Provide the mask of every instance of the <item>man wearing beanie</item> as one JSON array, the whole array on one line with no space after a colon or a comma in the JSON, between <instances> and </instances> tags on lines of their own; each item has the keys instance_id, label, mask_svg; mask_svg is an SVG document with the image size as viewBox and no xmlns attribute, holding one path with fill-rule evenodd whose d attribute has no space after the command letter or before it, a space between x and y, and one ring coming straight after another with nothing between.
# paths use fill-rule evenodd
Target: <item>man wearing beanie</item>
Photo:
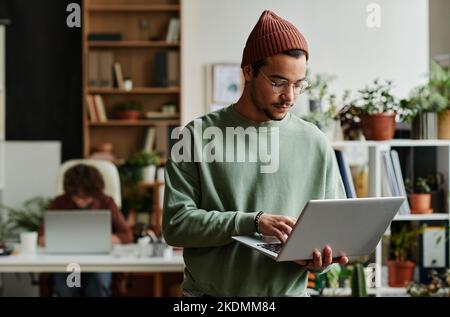
<instances>
[{"instance_id":1,"label":"man wearing beanie","mask_svg":"<svg viewBox=\"0 0 450 317\"><path fill-rule=\"evenodd\" d=\"M185 279L182 286L186 296L306 296L308 270L322 273L333 261L333 251L328 246L323 250L312 250L313 261L277 262L259 252L233 241L231 236L259 234L276 237L284 243L300 212L310 199L346 198L332 147L319 129L289 112L296 99L307 87L305 77L309 50L305 38L295 26L270 11L264 11L248 38L244 51L241 65L245 80L245 88L238 102L218 111L210 113L188 124L184 129L191 142L190 153L203 153L206 144L216 146L216 153L230 153L229 139L207 139L198 132L198 125L205 131L219 130L225 136L228 129L256 131L258 139L270 138L278 148L272 146L272 152L279 161L275 169L268 172L262 172L265 162L260 160L247 162L223 160L206 161L192 160L181 160L174 155L173 150L166 166L163 229L164 237L170 245L183 247L183 254L185 262ZM246 153L256 154L249 135L248 142L244 141ZM342 256L338 261L344 265L349 259ZM259 153L262 146L258 143Z\"/></svg>"}]
</instances>

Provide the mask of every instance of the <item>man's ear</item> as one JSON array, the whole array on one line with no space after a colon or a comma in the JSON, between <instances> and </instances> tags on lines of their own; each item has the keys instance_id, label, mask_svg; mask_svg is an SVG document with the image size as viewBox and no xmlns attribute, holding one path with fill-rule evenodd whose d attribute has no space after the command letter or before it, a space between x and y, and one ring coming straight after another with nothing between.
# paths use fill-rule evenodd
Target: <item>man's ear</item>
<instances>
[{"instance_id":1,"label":"man's ear","mask_svg":"<svg viewBox=\"0 0 450 317\"><path fill-rule=\"evenodd\" d=\"M246 81L250 81L253 77L253 73L251 65L247 65L243 67L243 72L245 80Z\"/></svg>"}]
</instances>

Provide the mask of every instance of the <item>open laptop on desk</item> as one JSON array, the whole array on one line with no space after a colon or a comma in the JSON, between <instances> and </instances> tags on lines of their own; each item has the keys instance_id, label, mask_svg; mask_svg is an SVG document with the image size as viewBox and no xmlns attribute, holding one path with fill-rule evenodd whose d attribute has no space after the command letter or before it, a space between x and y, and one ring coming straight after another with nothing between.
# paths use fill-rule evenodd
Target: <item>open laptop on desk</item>
<instances>
[{"instance_id":1,"label":"open laptop on desk","mask_svg":"<svg viewBox=\"0 0 450 317\"><path fill-rule=\"evenodd\" d=\"M372 253L405 199L404 197L385 197L381 198L364 198L321 200L311 200L306 204L288 238L284 244L274 237L235 236L231 238L259 251L277 261L307 260L312 258L313 249L317 249L321 252L327 244L333 249L333 256L338 257L343 255L350 256L360 256Z\"/></svg>"},{"instance_id":2,"label":"open laptop on desk","mask_svg":"<svg viewBox=\"0 0 450 317\"><path fill-rule=\"evenodd\" d=\"M111 239L112 231L111 212L108 210L86 210L82 211L78 210L51 210L44 213L45 239L45 252L53 254L106 254L111 252L112 248L112 243Z\"/></svg>"}]
</instances>

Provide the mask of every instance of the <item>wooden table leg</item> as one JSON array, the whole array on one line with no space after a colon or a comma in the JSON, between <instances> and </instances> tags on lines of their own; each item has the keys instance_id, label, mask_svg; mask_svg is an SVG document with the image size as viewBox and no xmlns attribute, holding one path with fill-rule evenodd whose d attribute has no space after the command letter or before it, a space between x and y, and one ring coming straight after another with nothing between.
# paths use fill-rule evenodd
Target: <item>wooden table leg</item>
<instances>
[{"instance_id":1,"label":"wooden table leg","mask_svg":"<svg viewBox=\"0 0 450 317\"><path fill-rule=\"evenodd\" d=\"M162 273L155 273L154 276L154 297L162 297L163 293L162 280Z\"/></svg>"}]
</instances>

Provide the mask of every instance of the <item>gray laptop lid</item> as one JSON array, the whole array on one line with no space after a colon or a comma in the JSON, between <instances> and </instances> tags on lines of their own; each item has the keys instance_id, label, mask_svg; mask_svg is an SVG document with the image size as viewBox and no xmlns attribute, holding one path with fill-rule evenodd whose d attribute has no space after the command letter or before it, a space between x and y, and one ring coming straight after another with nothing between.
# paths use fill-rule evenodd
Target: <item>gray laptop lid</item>
<instances>
[{"instance_id":1,"label":"gray laptop lid","mask_svg":"<svg viewBox=\"0 0 450 317\"><path fill-rule=\"evenodd\" d=\"M58 253L62 254L79 253L91 254L110 253L112 246L111 237L112 231L111 212L108 210L67 210L61 211L54 210L50 211L46 211L44 215L45 237L45 249L46 253Z\"/></svg>"},{"instance_id":2,"label":"gray laptop lid","mask_svg":"<svg viewBox=\"0 0 450 317\"><path fill-rule=\"evenodd\" d=\"M283 261L301 259L312 259L312 249L316 248L321 252L326 245L331 246L334 258L341 255L354 256L368 255L375 249L383 234L398 211L405 198L401 197L392 197L388 198L367 198L353 199L311 200L305 207L276 261Z\"/></svg>"},{"instance_id":3,"label":"gray laptop lid","mask_svg":"<svg viewBox=\"0 0 450 317\"><path fill-rule=\"evenodd\" d=\"M286 242L279 253L272 252L262 247L268 243L279 243L278 239L274 237L235 236L231 237L237 241L257 250L278 261L304 260L312 258L312 253L315 248L321 252L326 245L331 246L334 258L341 255L354 256L368 255L372 253L405 199L404 197L375 198L336 199L322 200L312 200L307 203L300 215Z\"/></svg>"}]
</instances>

